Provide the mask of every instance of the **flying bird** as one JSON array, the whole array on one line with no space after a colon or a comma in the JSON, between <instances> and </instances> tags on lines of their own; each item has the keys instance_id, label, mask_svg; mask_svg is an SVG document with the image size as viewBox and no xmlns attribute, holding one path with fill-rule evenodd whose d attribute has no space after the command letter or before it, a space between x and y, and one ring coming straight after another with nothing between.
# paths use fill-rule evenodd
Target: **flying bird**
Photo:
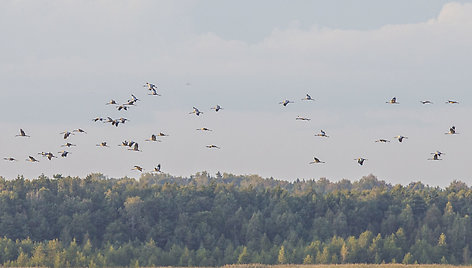
<instances>
[{"instance_id":1,"label":"flying bird","mask_svg":"<svg viewBox=\"0 0 472 268\"><path fill-rule=\"evenodd\" d=\"M435 160L433 161L439 160L443 160L439 158L440 156L440 154L434 153L433 154L433 158L428 158L428 160Z\"/></svg>"},{"instance_id":2,"label":"flying bird","mask_svg":"<svg viewBox=\"0 0 472 268\"><path fill-rule=\"evenodd\" d=\"M34 156L29 156L27 160L26 158L26 161L33 162L40 162L33 157Z\"/></svg>"},{"instance_id":3,"label":"flying bird","mask_svg":"<svg viewBox=\"0 0 472 268\"><path fill-rule=\"evenodd\" d=\"M437 152L431 153L431 154L440 156L444 154L446 154L440 151L435 151Z\"/></svg>"},{"instance_id":4,"label":"flying bird","mask_svg":"<svg viewBox=\"0 0 472 268\"><path fill-rule=\"evenodd\" d=\"M304 98L301 100L314 101L314 99L308 94L306 94L305 98Z\"/></svg>"},{"instance_id":5,"label":"flying bird","mask_svg":"<svg viewBox=\"0 0 472 268\"><path fill-rule=\"evenodd\" d=\"M41 153L43 156L48 158L48 160L52 160L52 158L58 158L51 153L52 152L48 152L46 153Z\"/></svg>"},{"instance_id":6,"label":"flying bird","mask_svg":"<svg viewBox=\"0 0 472 268\"><path fill-rule=\"evenodd\" d=\"M57 152L61 154L61 157L65 158L63 157L67 157L68 154L70 154L70 152L64 150L59 152Z\"/></svg>"},{"instance_id":7,"label":"flying bird","mask_svg":"<svg viewBox=\"0 0 472 268\"><path fill-rule=\"evenodd\" d=\"M65 132L61 132L60 134L64 134L63 137L65 139L67 139L69 137L71 137L69 136L74 134L68 131L63 131Z\"/></svg>"},{"instance_id":8,"label":"flying bird","mask_svg":"<svg viewBox=\"0 0 472 268\"><path fill-rule=\"evenodd\" d=\"M314 161L308 163L311 164L326 163L322 161L321 161L316 157L314 157Z\"/></svg>"},{"instance_id":9,"label":"flying bird","mask_svg":"<svg viewBox=\"0 0 472 268\"><path fill-rule=\"evenodd\" d=\"M193 111L188 114L194 114L198 116L201 114L203 114L203 112L199 111L199 109L195 107L193 107Z\"/></svg>"},{"instance_id":10,"label":"flying bird","mask_svg":"<svg viewBox=\"0 0 472 268\"><path fill-rule=\"evenodd\" d=\"M115 100L111 99L113 100L110 100L110 101L105 104L107 105L116 105L117 104Z\"/></svg>"},{"instance_id":11,"label":"flying bird","mask_svg":"<svg viewBox=\"0 0 472 268\"><path fill-rule=\"evenodd\" d=\"M108 147L106 140L105 142L101 142L100 144L96 144L96 146L101 147Z\"/></svg>"},{"instance_id":12,"label":"flying bird","mask_svg":"<svg viewBox=\"0 0 472 268\"><path fill-rule=\"evenodd\" d=\"M315 135L315 136L324 137L329 137L326 133L325 131L321 130L320 129L320 133L316 134Z\"/></svg>"},{"instance_id":13,"label":"flying bird","mask_svg":"<svg viewBox=\"0 0 472 268\"><path fill-rule=\"evenodd\" d=\"M451 134L451 135L458 134L456 131L456 130L455 126L452 126L449 130L449 132L445 133L446 135Z\"/></svg>"},{"instance_id":14,"label":"flying bird","mask_svg":"<svg viewBox=\"0 0 472 268\"><path fill-rule=\"evenodd\" d=\"M11 157L5 157L4 160L12 162L15 161L17 161L15 158Z\"/></svg>"},{"instance_id":15,"label":"flying bird","mask_svg":"<svg viewBox=\"0 0 472 268\"><path fill-rule=\"evenodd\" d=\"M211 109L215 110L217 112L223 109L220 105L216 105L215 107L211 107Z\"/></svg>"},{"instance_id":16,"label":"flying bird","mask_svg":"<svg viewBox=\"0 0 472 268\"><path fill-rule=\"evenodd\" d=\"M398 139L399 142L403 142L404 139L408 139L408 137L403 136L399 135L394 137L394 138Z\"/></svg>"},{"instance_id":17,"label":"flying bird","mask_svg":"<svg viewBox=\"0 0 472 268\"><path fill-rule=\"evenodd\" d=\"M130 102L132 101L133 103L141 100L139 99L134 95L132 93L131 96L132 98L129 100L127 101Z\"/></svg>"},{"instance_id":18,"label":"flying bird","mask_svg":"<svg viewBox=\"0 0 472 268\"><path fill-rule=\"evenodd\" d=\"M28 135L26 135L23 129L20 129L20 134L16 135L16 137L31 137Z\"/></svg>"},{"instance_id":19,"label":"flying bird","mask_svg":"<svg viewBox=\"0 0 472 268\"><path fill-rule=\"evenodd\" d=\"M419 101L423 104L432 104L434 103L428 100L423 100L425 101Z\"/></svg>"},{"instance_id":20,"label":"flying bird","mask_svg":"<svg viewBox=\"0 0 472 268\"><path fill-rule=\"evenodd\" d=\"M398 103L396 97L394 97L389 101L385 103L395 104L399 104L399 101Z\"/></svg>"},{"instance_id":21,"label":"flying bird","mask_svg":"<svg viewBox=\"0 0 472 268\"><path fill-rule=\"evenodd\" d=\"M125 141L121 141L123 142L117 146L123 146L127 147L128 145L128 141L127 140L123 140Z\"/></svg>"},{"instance_id":22,"label":"flying bird","mask_svg":"<svg viewBox=\"0 0 472 268\"><path fill-rule=\"evenodd\" d=\"M159 164L154 168L154 172L159 172L157 173L161 172L161 165Z\"/></svg>"},{"instance_id":23,"label":"flying bird","mask_svg":"<svg viewBox=\"0 0 472 268\"><path fill-rule=\"evenodd\" d=\"M284 106L286 106L291 103L295 103L289 100L285 100L281 102L278 103L281 104Z\"/></svg>"},{"instance_id":24,"label":"flying bird","mask_svg":"<svg viewBox=\"0 0 472 268\"><path fill-rule=\"evenodd\" d=\"M312 119L304 117L297 116L296 120L309 121Z\"/></svg>"},{"instance_id":25,"label":"flying bird","mask_svg":"<svg viewBox=\"0 0 472 268\"><path fill-rule=\"evenodd\" d=\"M133 169L131 170L136 170L140 172L142 172L144 169L142 167L135 165Z\"/></svg>"},{"instance_id":26,"label":"flying bird","mask_svg":"<svg viewBox=\"0 0 472 268\"><path fill-rule=\"evenodd\" d=\"M211 144L212 145L207 145L206 147L211 149L212 148L220 149L221 148L215 145Z\"/></svg>"},{"instance_id":27,"label":"flying bird","mask_svg":"<svg viewBox=\"0 0 472 268\"><path fill-rule=\"evenodd\" d=\"M384 143L391 142L389 140L383 139L379 139L374 142L379 142Z\"/></svg>"},{"instance_id":28,"label":"flying bird","mask_svg":"<svg viewBox=\"0 0 472 268\"><path fill-rule=\"evenodd\" d=\"M74 129L73 132L86 133L84 134L88 133L82 129L78 128L79 129Z\"/></svg>"},{"instance_id":29,"label":"flying bird","mask_svg":"<svg viewBox=\"0 0 472 268\"><path fill-rule=\"evenodd\" d=\"M205 127L200 128L195 130L206 131L212 131L212 130Z\"/></svg>"},{"instance_id":30,"label":"flying bird","mask_svg":"<svg viewBox=\"0 0 472 268\"><path fill-rule=\"evenodd\" d=\"M145 141L162 142L159 140L158 140L156 135L154 134L152 134L150 139L146 139Z\"/></svg>"},{"instance_id":31,"label":"flying bird","mask_svg":"<svg viewBox=\"0 0 472 268\"><path fill-rule=\"evenodd\" d=\"M143 151L139 150L139 144L138 143L134 143L134 145L132 149L127 149L133 151L137 151L141 152Z\"/></svg>"},{"instance_id":32,"label":"flying bird","mask_svg":"<svg viewBox=\"0 0 472 268\"><path fill-rule=\"evenodd\" d=\"M67 143L63 145L60 146L63 147L69 147L70 148L72 146L77 146L75 144Z\"/></svg>"},{"instance_id":33,"label":"flying bird","mask_svg":"<svg viewBox=\"0 0 472 268\"><path fill-rule=\"evenodd\" d=\"M454 100L449 100L445 102L448 104L459 104L459 102Z\"/></svg>"},{"instance_id":34,"label":"flying bird","mask_svg":"<svg viewBox=\"0 0 472 268\"><path fill-rule=\"evenodd\" d=\"M152 89L150 94L149 92L148 95L157 96L161 96L161 94L158 94L156 90L157 89Z\"/></svg>"},{"instance_id":35,"label":"flying bird","mask_svg":"<svg viewBox=\"0 0 472 268\"><path fill-rule=\"evenodd\" d=\"M145 85L142 86L147 87L147 89L151 91L152 90L157 90L157 86L151 83L146 82Z\"/></svg>"},{"instance_id":36,"label":"flying bird","mask_svg":"<svg viewBox=\"0 0 472 268\"><path fill-rule=\"evenodd\" d=\"M356 159L353 160L356 160L358 164L362 166L367 159L360 157Z\"/></svg>"}]
</instances>

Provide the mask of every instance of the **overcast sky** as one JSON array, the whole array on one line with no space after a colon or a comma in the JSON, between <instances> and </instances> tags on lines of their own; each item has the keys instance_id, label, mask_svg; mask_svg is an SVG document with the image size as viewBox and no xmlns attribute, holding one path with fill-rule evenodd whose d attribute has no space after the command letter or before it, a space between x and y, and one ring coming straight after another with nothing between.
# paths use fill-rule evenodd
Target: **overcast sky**
<instances>
[{"instance_id":1,"label":"overcast sky","mask_svg":"<svg viewBox=\"0 0 472 268\"><path fill-rule=\"evenodd\" d=\"M472 67L472 5L469 1L417 0L382 1L374 0L272 1L33 1L8 0L0 2L0 91L2 98L0 125L0 157L16 157L17 162L0 161L1 176L9 178L59 174L82 177L93 172L99 172L111 177L140 177L139 172L131 170L137 164L150 171L160 162L163 172L178 176L189 176L201 171L253 174L287 180L320 178L356 180L371 173L388 182L405 184L419 180L426 184L444 186L457 179L472 184L469 164L472 135L472 90ZM36 153L50 151L56 154L67 141L76 144L67 158L48 161ZM132 93L140 99L136 107L120 112L105 103L113 99L121 103L130 98ZM131 120L118 128L91 120L98 116L125 117ZM117 146L124 139L138 141L143 152L133 152ZM157 83L161 96L148 96L144 82ZM60 132L80 128L88 132L63 140ZM144 142L150 135L159 132L170 134L159 143ZM427 161L436 149L445 152L442 161ZM204 112L200 117L191 114L193 105ZM25 161L29 154L38 157L39 164ZM315 155L326 164L309 165ZM225 109L217 113L209 108L219 103ZM19 132L22 127L31 138L15 137ZM331 137L321 138L315 136L322 128ZM409 136L402 144L392 138L398 135ZM444 135L454 125L460 135ZM362 167L353 160L358 157L368 158ZM106 140L111 148L100 148L94 145ZM316 100L312 102L300 100L308 93ZM278 103L285 99L296 102L285 107ZM203 133L195 129L208 126L213 132ZM392 105L385 103L395 96L400 104ZM310 121L295 121L296 116L309 117ZM421 105L420 100L433 100L433 105ZM392 140L386 144L374 143L381 138ZM459 101L457 105L445 104L450 98ZM217 144L221 149L206 149L209 144Z\"/></svg>"}]
</instances>

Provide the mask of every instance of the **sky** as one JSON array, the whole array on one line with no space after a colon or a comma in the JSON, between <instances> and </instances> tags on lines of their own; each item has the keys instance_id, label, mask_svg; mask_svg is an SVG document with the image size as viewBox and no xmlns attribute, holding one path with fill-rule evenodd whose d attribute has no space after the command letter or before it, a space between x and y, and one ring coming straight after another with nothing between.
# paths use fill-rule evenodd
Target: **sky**
<instances>
[{"instance_id":1,"label":"sky","mask_svg":"<svg viewBox=\"0 0 472 268\"><path fill-rule=\"evenodd\" d=\"M472 60L472 2L436 0L360 1L336 0L302 1L198 1L46 1L5 0L0 2L0 91L2 98L0 125L0 157L16 157L16 162L0 161L0 176L11 179L23 174L27 179L58 174L82 177L97 172L113 178L141 176L132 166L139 165L150 171L160 162L163 172L186 177L201 171L256 175L291 181L299 179L357 180L370 173L392 184L420 181L428 185L447 186L453 179L472 184L472 174L468 165L472 134L470 119L472 112L471 70ZM76 144L67 158L48 160L37 154L43 151L57 153L66 141ZM113 99L124 104L133 94L140 99L135 107L123 112L105 103ZM92 121L93 117L125 117L131 121L118 127ZM124 140L136 140L143 152L133 152L117 146ZM76 134L64 141L60 132L83 128L88 134ZM155 83L161 96L149 96L144 82ZM170 135L158 143L144 142L159 131ZM441 161L427 161L436 150L445 152ZM39 164L25 161L29 154L38 158ZM194 106L204 113L200 116L189 114ZM459 135L445 135L454 124ZM23 128L31 138L15 137ZM402 144L392 138L398 135L408 136ZM327 163L309 165L314 156ZM217 104L225 108L217 113L209 108ZM363 166L359 166L354 158L368 158ZM278 103L286 99L295 102L285 107ZM316 137L322 128L330 138ZM203 133L195 129L209 127L213 132ZM392 140L385 144L374 143L379 138ZM301 101L309 93L316 101ZM222 149L207 149L208 144L217 144ZM432 100L432 105L421 105L420 100ZM111 148L96 147L105 140ZM394 96L400 104L386 104ZM457 105L445 104L450 99L460 101ZM294 120L298 116L309 117L310 121Z\"/></svg>"}]
</instances>

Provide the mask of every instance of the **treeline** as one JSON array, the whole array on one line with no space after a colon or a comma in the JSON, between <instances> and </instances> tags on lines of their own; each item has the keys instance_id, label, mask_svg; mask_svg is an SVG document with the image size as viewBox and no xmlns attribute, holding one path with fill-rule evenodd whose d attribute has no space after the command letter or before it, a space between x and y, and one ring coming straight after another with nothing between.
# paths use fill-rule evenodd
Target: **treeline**
<instances>
[{"instance_id":1,"label":"treeline","mask_svg":"<svg viewBox=\"0 0 472 268\"><path fill-rule=\"evenodd\" d=\"M165 174L145 174L138 180L129 178L111 179L94 173L84 178L55 176L51 179L43 176L30 181L21 177L14 180L0 179L0 238L0 264L7 266L53 266L57 267L78 266L212 266L236 263L403 263L434 263L471 264L472 222L469 215L472 209L472 190L465 183L454 181L447 188L430 187L418 182L406 186L389 184L370 175L355 182L346 181L332 182L325 179L289 182L250 176L239 176L218 173L215 178L204 172L187 178L178 178Z\"/></svg>"}]
</instances>

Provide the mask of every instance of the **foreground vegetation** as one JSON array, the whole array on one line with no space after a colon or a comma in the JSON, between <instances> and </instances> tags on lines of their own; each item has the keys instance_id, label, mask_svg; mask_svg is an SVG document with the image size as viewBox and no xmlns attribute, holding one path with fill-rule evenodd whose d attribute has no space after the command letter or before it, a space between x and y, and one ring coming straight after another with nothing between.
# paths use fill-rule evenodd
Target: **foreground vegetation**
<instances>
[{"instance_id":1,"label":"foreground vegetation","mask_svg":"<svg viewBox=\"0 0 472 268\"><path fill-rule=\"evenodd\" d=\"M213 178L204 172L188 178L177 178L162 174L157 175L145 174L138 180L128 178L110 179L98 174L92 174L83 179L57 175L50 179L43 176L32 181L20 177L12 181L0 179L0 238L0 262L7 266L170 266L218 266L237 263L290 264L395 263L411 264L416 263L471 264L470 251L472 244L472 189L462 182L453 181L447 188L429 187L418 182L405 186L387 184L371 175L352 183L346 180L334 183L325 179L289 182L251 176L217 175Z\"/></svg>"}]
</instances>

